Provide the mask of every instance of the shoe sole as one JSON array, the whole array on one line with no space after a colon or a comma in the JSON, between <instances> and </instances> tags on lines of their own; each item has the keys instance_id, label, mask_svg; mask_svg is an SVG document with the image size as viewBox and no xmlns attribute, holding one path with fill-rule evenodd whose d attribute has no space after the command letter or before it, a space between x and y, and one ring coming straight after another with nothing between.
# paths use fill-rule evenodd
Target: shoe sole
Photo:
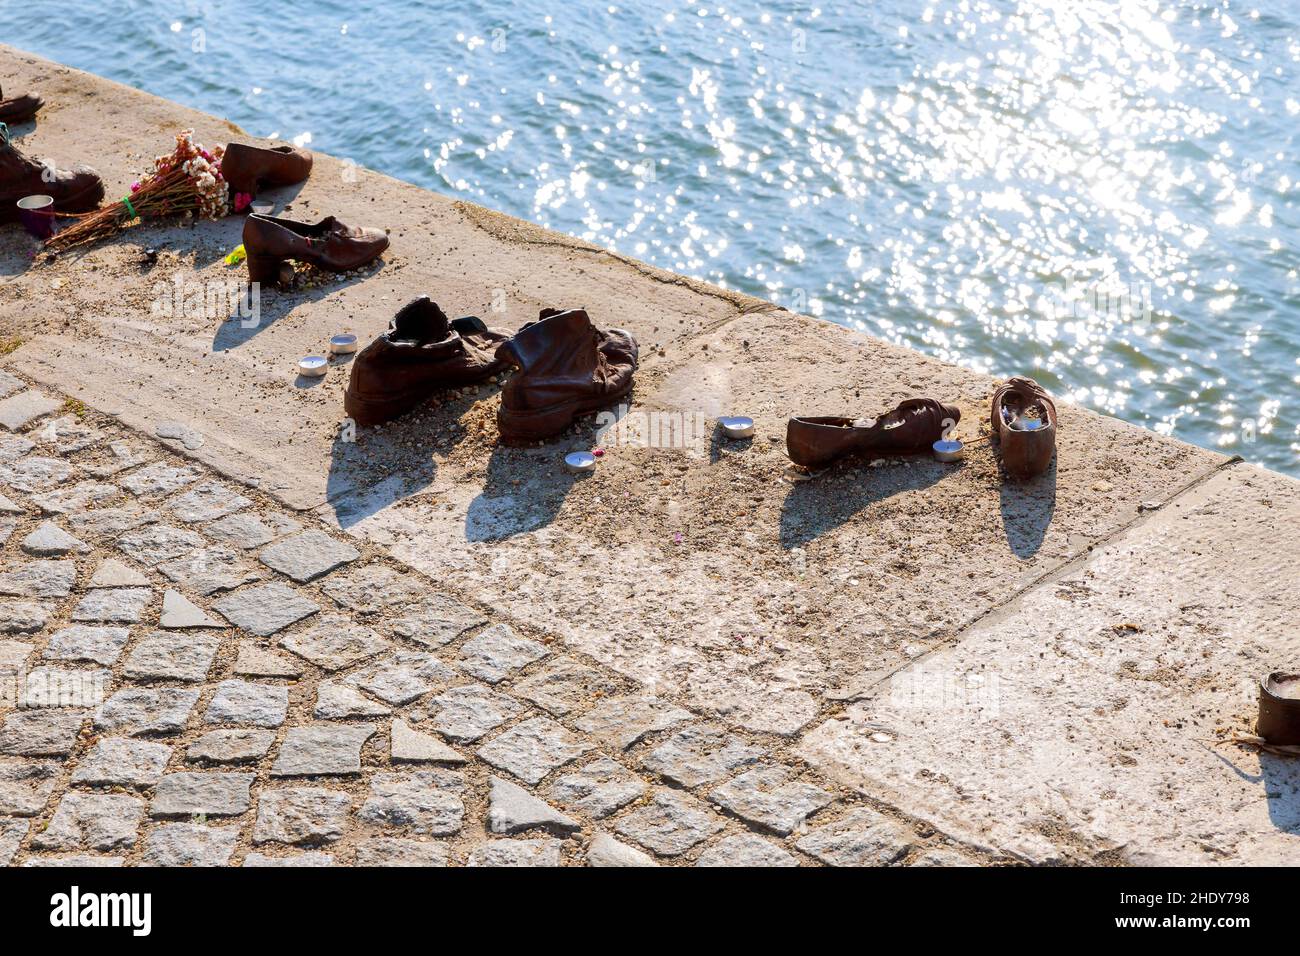
<instances>
[{"instance_id":1,"label":"shoe sole","mask_svg":"<svg viewBox=\"0 0 1300 956\"><path fill-rule=\"evenodd\" d=\"M516 443L543 440L557 435L570 425L578 418L604 409L626 397L632 390L633 384L630 380L628 385L618 393L591 399L576 400L540 410L527 412L514 412L502 407L498 410L498 427L502 439L508 443Z\"/></svg>"}]
</instances>

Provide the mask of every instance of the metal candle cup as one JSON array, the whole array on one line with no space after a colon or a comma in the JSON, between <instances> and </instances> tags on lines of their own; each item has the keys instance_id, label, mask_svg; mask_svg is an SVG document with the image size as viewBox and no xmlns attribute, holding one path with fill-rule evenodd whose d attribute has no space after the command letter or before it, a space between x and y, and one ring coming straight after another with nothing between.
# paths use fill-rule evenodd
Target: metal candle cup
<instances>
[{"instance_id":1,"label":"metal candle cup","mask_svg":"<svg viewBox=\"0 0 1300 956\"><path fill-rule=\"evenodd\" d=\"M752 418L740 416L719 417L718 424L727 438L738 439L752 437L756 428Z\"/></svg>"},{"instance_id":2,"label":"metal candle cup","mask_svg":"<svg viewBox=\"0 0 1300 956\"><path fill-rule=\"evenodd\" d=\"M298 365L299 374L306 377L320 377L326 374L328 366L328 361L324 356L307 356L299 360Z\"/></svg>"},{"instance_id":3,"label":"metal candle cup","mask_svg":"<svg viewBox=\"0 0 1300 956\"><path fill-rule=\"evenodd\" d=\"M357 352L358 342L357 337L352 334L340 334L332 337L329 344L330 350L333 354L350 354Z\"/></svg>"},{"instance_id":4,"label":"metal candle cup","mask_svg":"<svg viewBox=\"0 0 1300 956\"><path fill-rule=\"evenodd\" d=\"M936 460L943 462L955 462L961 460L964 456L964 447L961 441L953 439L942 439L933 443L932 447Z\"/></svg>"},{"instance_id":5,"label":"metal candle cup","mask_svg":"<svg viewBox=\"0 0 1300 956\"><path fill-rule=\"evenodd\" d=\"M565 466L571 472L577 474L585 474L594 470L597 460L595 456L588 452L573 452L565 456Z\"/></svg>"},{"instance_id":6,"label":"metal candle cup","mask_svg":"<svg viewBox=\"0 0 1300 956\"><path fill-rule=\"evenodd\" d=\"M38 239L45 240L53 234L54 224L53 198L47 195L31 195L17 201L20 221L29 234Z\"/></svg>"}]
</instances>

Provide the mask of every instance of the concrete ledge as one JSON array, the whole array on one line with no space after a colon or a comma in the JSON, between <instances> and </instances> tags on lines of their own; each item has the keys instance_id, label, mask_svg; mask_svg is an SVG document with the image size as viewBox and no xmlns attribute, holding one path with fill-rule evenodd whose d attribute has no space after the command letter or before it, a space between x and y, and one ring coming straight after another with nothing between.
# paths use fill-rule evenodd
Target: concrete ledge
<instances>
[{"instance_id":1,"label":"concrete ledge","mask_svg":"<svg viewBox=\"0 0 1300 956\"><path fill-rule=\"evenodd\" d=\"M809 483L784 481L783 424L791 413L876 415L911 394L935 394L962 407L961 437L978 436L994 383L986 377L375 174L318 154L315 174L297 193L275 195L298 218L326 216L392 229L392 248L375 274L286 295L265 293L256 329L213 315L159 317L149 309L158 284L238 281L220 258L239 241L240 219L183 228L147 224L79 256L31 266L29 241L14 229L0 234L0 331L24 341L6 362L147 434L177 422L202 439L172 447L396 555L454 593L555 638L697 713L771 739L880 802L976 846L1022 860L1278 861L1297 851L1297 805L1293 772L1208 741L1216 726L1241 729L1254 707L1241 689L1264 670L1296 664L1295 638L1281 612L1300 484L1078 408L1062 408L1059 453L1053 472L1027 485L1004 484L988 444L976 444L960 467L921 461L838 467ZM295 381L294 363L343 328L370 339L407 299L426 291L453 314L479 314L495 325L517 328L545 305L585 305L597 322L631 329L645 357L628 417L657 413L695 428L701 441L669 448L611 443L596 475L578 482L558 467L563 453L598 440L592 423L538 449L497 447L494 388L452 397L353 442L338 439L346 368L307 388ZM49 103L38 125L18 129L22 149L63 162L91 161L118 195L179 127L193 126L206 143L237 135L225 121L2 47L0 66L13 89L39 84ZM886 714L880 702L896 681L934 670L963 681L975 671L1000 691L996 711L941 707ZM759 430L751 444L719 444L707 430L713 414L752 414ZM146 245L163 250L152 269L140 264Z\"/></svg>"}]
</instances>

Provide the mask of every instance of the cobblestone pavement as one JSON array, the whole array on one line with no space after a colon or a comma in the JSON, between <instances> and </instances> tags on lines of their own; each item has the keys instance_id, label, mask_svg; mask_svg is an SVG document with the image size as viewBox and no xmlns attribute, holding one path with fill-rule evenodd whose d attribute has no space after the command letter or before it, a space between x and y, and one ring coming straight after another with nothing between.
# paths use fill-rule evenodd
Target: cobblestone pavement
<instances>
[{"instance_id":1,"label":"cobblestone pavement","mask_svg":"<svg viewBox=\"0 0 1300 956\"><path fill-rule=\"evenodd\" d=\"M438 865L507 866L568 865L966 865L977 861L904 819L872 807L790 757L786 741L712 723L536 633L520 633L369 547L327 533L314 517L290 511L187 460L161 441L131 433L110 419L0 372L0 675L0 863L8 865ZM195 436L161 430L180 447Z\"/></svg>"}]
</instances>

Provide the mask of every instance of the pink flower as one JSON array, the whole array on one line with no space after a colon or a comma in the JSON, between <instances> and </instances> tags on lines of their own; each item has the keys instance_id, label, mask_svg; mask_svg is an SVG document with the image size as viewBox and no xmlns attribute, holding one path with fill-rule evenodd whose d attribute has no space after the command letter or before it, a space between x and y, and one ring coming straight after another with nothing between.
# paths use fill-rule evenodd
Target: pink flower
<instances>
[{"instance_id":1,"label":"pink flower","mask_svg":"<svg viewBox=\"0 0 1300 956\"><path fill-rule=\"evenodd\" d=\"M235 198L235 211L237 212L241 211L251 203L252 195L247 193L236 193Z\"/></svg>"}]
</instances>

